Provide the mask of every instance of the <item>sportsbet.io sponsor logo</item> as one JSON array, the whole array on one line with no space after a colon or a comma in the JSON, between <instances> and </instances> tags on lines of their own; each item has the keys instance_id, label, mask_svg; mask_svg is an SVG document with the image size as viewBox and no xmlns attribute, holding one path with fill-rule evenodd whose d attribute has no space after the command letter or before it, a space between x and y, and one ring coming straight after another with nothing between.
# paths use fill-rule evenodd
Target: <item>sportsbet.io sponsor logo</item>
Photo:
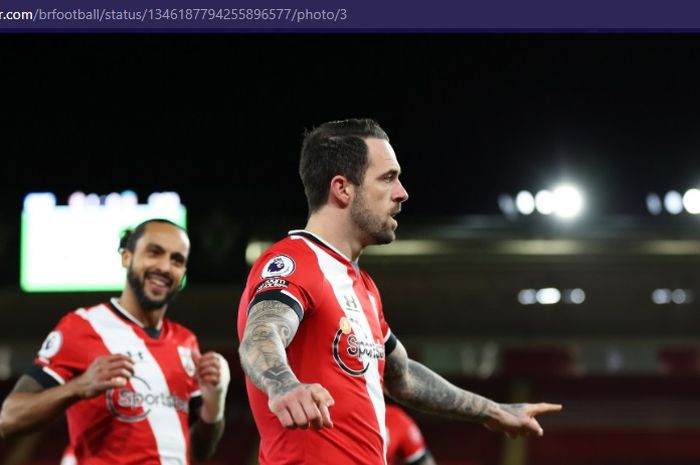
<instances>
[{"instance_id":1,"label":"sportsbet.io sponsor logo","mask_svg":"<svg viewBox=\"0 0 700 465\"><path fill-rule=\"evenodd\" d=\"M288 288L288 283L286 280L277 278L270 278L262 283L256 288L256 292L266 289L271 288Z\"/></svg>"},{"instance_id":2,"label":"sportsbet.io sponsor logo","mask_svg":"<svg viewBox=\"0 0 700 465\"><path fill-rule=\"evenodd\" d=\"M287 256L283 255L278 255L269 260L262 269L261 276L263 278L272 278L292 275L295 269L295 264L294 260Z\"/></svg>"},{"instance_id":3,"label":"sportsbet.io sponsor logo","mask_svg":"<svg viewBox=\"0 0 700 465\"><path fill-rule=\"evenodd\" d=\"M346 317L341 317L339 324L339 328L335 336L333 343L333 356L336 362L343 371L353 376L360 376L364 374L369 367L369 363L367 359L385 359L385 349L383 343L359 339L352 331L352 326Z\"/></svg>"},{"instance_id":4,"label":"sportsbet.io sponsor logo","mask_svg":"<svg viewBox=\"0 0 700 465\"><path fill-rule=\"evenodd\" d=\"M129 385L123 387L109 389L106 393L106 397L107 407L111 414L121 421L128 422L138 422L144 420L148 415L152 408L159 406L173 408L186 414L189 412L189 405L187 401L175 395L164 393L153 393L148 383L141 378L134 376L129 379Z\"/></svg>"}]
</instances>

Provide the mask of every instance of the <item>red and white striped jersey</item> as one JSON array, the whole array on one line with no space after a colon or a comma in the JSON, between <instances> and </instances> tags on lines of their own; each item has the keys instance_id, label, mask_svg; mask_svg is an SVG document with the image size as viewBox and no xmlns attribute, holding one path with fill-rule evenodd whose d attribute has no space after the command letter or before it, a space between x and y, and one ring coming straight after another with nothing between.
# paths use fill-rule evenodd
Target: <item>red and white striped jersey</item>
<instances>
[{"instance_id":1,"label":"red and white striped jersey","mask_svg":"<svg viewBox=\"0 0 700 465\"><path fill-rule=\"evenodd\" d=\"M389 404L386 407L386 421L388 436L387 463L390 465L400 462L396 461L400 458L402 463L409 465L423 458L427 452L425 441L418 427L412 419L399 407L395 405Z\"/></svg>"},{"instance_id":2,"label":"red and white striped jersey","mask_svg":"<svg viewBox=\"0 0 700 465\"><path fill-rule=\"evenodd\" d=\"M36 365L28 373L46 387L64 384L84 372L96 357L112 353L128 354L135 361L135 373L125 387L112 389L94 398L77 402L67 409L70 444L79 465L137 464L142 465L185 465L189 463L189 437L188 416L191 400L200 394L192 355L199 352L196 336L184 327L165 318L159 332L146 328L119 306L115 298L109 303L103 303L90 308L81 308L64 316L45 340L35 360Z\"/></svg>"},{"instance_id":3,"label":"red and white striped jersey","mask_svg":"<svg viewBox=\"0 0 700 465\"><path fill-rule=\"evenodd\" d=\"M336 401L330 412L335 428L320 430L286 430L269 408L267 396L246 379L250 404L261 438L260 465L324 464L343 465L385 465L386 430L383 391L383 374L385 357L397 344L384 318L379 293L369 275L359 269L356 264L321 239L306 231L291 231L287 237L269 248L253 265L240 303L238 317L238 335L242 338L250 306L261 301L272 300L283 302L295 310L301 321L297 333L287 349L287 357L292 370L302 383L321 383Z\"/></svg>"}]
</instances>

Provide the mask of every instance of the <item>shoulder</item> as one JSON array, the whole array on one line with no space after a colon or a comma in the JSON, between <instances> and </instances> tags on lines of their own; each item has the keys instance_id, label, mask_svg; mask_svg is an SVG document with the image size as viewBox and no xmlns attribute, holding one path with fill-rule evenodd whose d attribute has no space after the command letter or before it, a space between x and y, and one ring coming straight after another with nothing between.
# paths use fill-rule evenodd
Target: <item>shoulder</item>
<instances>
[{"instance_id":1,"label":"shoulder","mask_svg":"<svg viewBox=\"0 0 700 465\"><path fill-rule=\"evenodd\" d=\"M166 317L163 324L168 326L168 331L171 337L178 343L184 345L193 345L197 343L197 338L193 331L181 324L167 318Z\"/></svg>"},{"instance_id":2,"label":"shoulder","mask_svg":"<svg viewBox=\"0 0 700 465\"><path fill-rule=\"evenodd\" d=\"M307 244L303 238L296 236L289 236L284 239L270 246L256 261L251 270L251 278L259 280L282 278L296 278L313 270L318 268L318 261L314 253Z\"/></svg>"},{"instance_id":3,"label":"shoulder","mask_svg":"<svg viewBox=\"0 0 700 465\"><path fill-rule=\"evenodd\" d=\"M54 357L75 359L79 359L83 357L95 347L95 343L99 338L88 320L87 312L96 307L82 308L69 312L62 317L54 328L46 337L41 345L37 356L40 361L48 364Z\"/></svg>"},{"instance_id":4,"label":"shoulder","mask_svg":"<svg viewBox=\"0 0 700 465\"><path fill-rule=\"evenodd\" d=\"M276 257L282 258L275 263L277 266L290 264L283 258L288 258L294 262L305 261L310 259L315 255L303 238L299 236L287 236L287 237L270 246L259 258L256 262L262 265L272 263ZM269 269L264 268L264 271L273 272L280 272L277 268ZM283 269L284 272L295 271L288 269Z\"/></svg>"},{"instance_id":5,"label":"shoulder","mask_svg":"<svg viewBox=\"0 0 700 465\"><path fill-rule=\"evenodd\" d=\"M68 331L74 333L87 332L92 332L91 327L89 323L90 315L106 307L105 304L99 304L89 307L82 307L67 313L61 318L56 326L56 329L62 331Z\"/></svg>"},{"instance_id":6,"label":"shoulder","mask_svg":"<svg viewBox=\"0 0 700 465\"><path fill-rule=\"evenodd\" d=\"M372 289L378 292L378 289L376 284L369 274L365 271L361 269L360 274L364 282Z\"/></svg>"}]
</instances>

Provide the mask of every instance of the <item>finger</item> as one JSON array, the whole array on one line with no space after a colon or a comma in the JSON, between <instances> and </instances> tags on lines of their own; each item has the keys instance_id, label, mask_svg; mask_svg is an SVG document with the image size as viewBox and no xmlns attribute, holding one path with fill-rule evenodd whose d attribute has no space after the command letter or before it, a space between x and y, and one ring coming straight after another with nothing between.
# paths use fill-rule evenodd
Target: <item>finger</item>
<instances>
[{"instance_id":1,"label":"finger","mask_svg":"<svg viewBox=\"0 0 700 465\"><path fill-rule=\"evenodd\" d=\"M535 418L533 416L533 419L532 417L527 425L527 429L534 434L541 437L544 433L542 428Z\"/></svg>"},{"instance_id":2,"label":"finger","mask_svg":"<svg viewBox=\"0 0 700 465\"><path fill-rule=\"evenodd\" d=\"M198 359L200 363L204 364L205 363L209 364L210 363L214 363L218 364L219 362L218 358L217 353L210 351L200 355Z\"/></svg>"},{"instance_id":3,"label":"finger","mask_svg":"<svg viewBox=\"0 0 700 465\"><path fill-rule=\"evenodd\" d=\"M317 430L323 428L324 422L321 411L319 409L318 393L315 392L319 389L326 391L319 384L318 388L311 386L307 386L301 399L301 404L311 427Z\"/></svg>"},{"instance_id":4,"label":"finger","mask_svg":"<svg viewBox=\"0 0 700 465\"><path fill-rule=\"evenodd\" d=\"M220 365L217 360L200 360L199 364L197 365L198 369L216 369L216 370L220 369Z\"/></svg>"},{"instance_id":5,"label":"finger","mask_svg":"<svg viewBox=\"0 0 700 465\"><path fill-rule=\"evenodd\" d=\"M302 404L308 423L311 428L315 430L319 430L323 428L324 424L321 412L315 403L311 401Z\"/></svg>"},{"instance_id":6,"label":"finger","mask_svg":"<svg viewBox=\"0 0 700 465\"><path fill-rule=\"evenodd\" d=\"M197 367L197 373L200 377L210 373L219 374L221 370L221 365L217 362L210 361L208 362L201 362Z\"/></svg>"},{"instance_id":7,"label":"finger","mask_svg":"<svg viewBox=\"0 0 700 465\"><path fill-rule=\"evenodd\" d=\"M304 410L299 403L295 402L291 402L287 407L288 410L292 418L294 425L302 429L307 429L309 426L310 421L309 421Z\"/></svg>"},{"instance_id":8,"label":"finger","mask_svg":"<svg viewBox=\"0 0 700 465\"><path fill-rule=\"evenodd\" d=\"M103 367L105 371L110 372L120 371L125 373L124 376L130 377L134 375L135 369L134 365L130 362L121 360L107 364Z\"/></svg>"},{"instance_id":9,"label":"finger","mask_svg":"<svg viewBox=\"0 0 700 465\"><path fill-rule=\"evenodd\" d=\"M198 371L197 376L198 382L202 385L206 385L217 386L221 383L221 375L219 372L209 371L199 372Z\"/></svg>"},{"instance_id":10,"label":"finger","mask_svg":"<svg viewBox=\"0 0 700 465\"><path fill-rule=\"evenodd\" d=\"M528 414L532 416L547 413L561 411L563 407L561 404L539 403L537 404L529 404L526 410Z\"/></svg>"},{"instance_id":11,"label":"finger","mask_svg":"<svg viewBox=\"0 0 700 465\"><path fill-rule=\"evenodd\" d=\"M126 386L127 382L127 378L122 376L115 376L110 379L108 383L109 387L121 387Z\"/></svg>"},{"instance_id":12,"label":"finger","mask_svg":"<svg viewBox=\"0 0 700 465\"><path fill-rule=\"evenodd\" d=\"M117 377L125 378L127 380L133 376L132 372L124 368L116 368L108 370L105 373L104 379L105 378L109 379Z\"/></svg>"},{"instance_id":13,"label":"finger","mask_svg":"<svg viewBox=\"0 0 700 465\"><path fill-rule=\"evenodd\" d=\"M329 406L322 402L317 405L320 411L322 423L322 426L333 428L334 426L330 415Z\"/></svg>"},{"instance_id":14,"label":"finger","mask_svg":"<svg viewBox=\"0 0 700 465\"><path fill-rule=\"evenodd\" d=\"M323 425L324 426L332 428L333 424L330 414L329 407L333 406L335 402L331 395L325 388L318 386L319 387L311 390L312 397L314 400L320 412Z\"/></svg>"},{"instance_id":15,"label":"finger","mask_svg":"<svg viewBox=\"0 0 700 465\"><path fill-rule=\"evenodd\" d=\"M123 354L114 354L104 357L99 357L95 359L95 362L99 364L103 364L107 365L112 364L129 364L133 365L135 363L133 359Z\"/></svg>"},{"instance_id":16,"label":"finger","mask_svg":"<svg viewBox=\"0 0 700 465\"><path fill-rule=\"evenodd\" d=\"M197 371L197 376L201 379L215 377L219 377L220 374L219 371L213 368L205 368Z\"/></svg>"},{"instance_id":17,"label":"finger","mask_svg":"<svg viewBox=\"0 0 700 465\"><path fill-rule=\"evenodd\" d=\"M200 365L203 355L201 354L197 351L192 351L191 355L193 363L195 364L195 367L198 367Z\"/></svg>"},{"instance_id":18,"label":"finger","mask_svg":"<svg viewBox=\"0 0 700 465\"><path fill-rule=\"evenodd\" d=\"M219 376L213 376L209 375L211 376L199 377L199 384L202 385L206 385L215 387L219 385L221 380Z\"/></svg>"},{"instance_id":19,"label":"finger","mask_svg":"<svg viewBox=\"0 0 700 465\"><path fill-rule=\"evenodd\" d=\"M132 358L125 354L117 353L119 354L110 354L106 356L100 358L109 363L115 362L122 361L128 362L133 364L134 362Z\"/></svg>"},{"instance_id":20,"label":"finger","mask_svg":"<svg viewBox=\"0 0 700 465\"><path fill-rule=\"evenodd\" d=\"M287 429L293 429L296 427L292 418L290 414L285 407L275 413L283 427Z\"/></svg>"}]
</instances>

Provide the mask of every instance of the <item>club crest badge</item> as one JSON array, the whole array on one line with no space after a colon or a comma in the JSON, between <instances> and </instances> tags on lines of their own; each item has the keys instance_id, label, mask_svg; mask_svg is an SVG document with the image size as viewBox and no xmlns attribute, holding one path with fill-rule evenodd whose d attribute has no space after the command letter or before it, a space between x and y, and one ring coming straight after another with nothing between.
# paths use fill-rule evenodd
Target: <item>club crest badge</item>
<instances>
[{"instance_id":1,"label":"club crest badge","mask_svg":"<svg viewBox=\"0 0 700 465\"><path fill-rule=\"evenodd\" d=\"M194 376L196 370L194 361L192 357L192 349L188 347L180 346L177 347L181 362L184 369L188 376Z\"/></svg>"}]
</instances>

